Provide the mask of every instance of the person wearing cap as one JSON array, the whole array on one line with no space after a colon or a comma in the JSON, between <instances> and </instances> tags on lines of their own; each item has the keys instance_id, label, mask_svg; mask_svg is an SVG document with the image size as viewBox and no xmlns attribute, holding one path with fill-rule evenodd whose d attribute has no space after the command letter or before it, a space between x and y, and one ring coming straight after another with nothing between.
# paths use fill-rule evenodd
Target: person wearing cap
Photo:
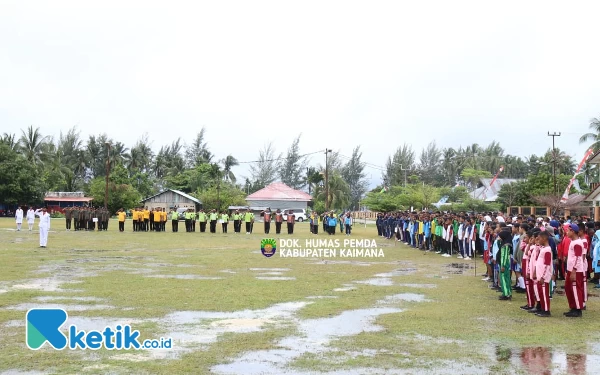
<instances>
[{"instance_id":1,"label":"person wearing cap","mask_svg":"<svg viewBox=\"0 0 600 375\"><path fill-rule=\"evenodd\" d=\"M283 215L280 209L277 209L275 215L275 220L276 234L280 234L283 220Z\"/></svg>"},{"instance_id":2,"label":"person wearing cap","mask_svg":"<svg viewBox=\"0 0 600 375\"><path fill-rule=\"evenodd\" d=\"M567 274L565 284L565 293L570 307L570 311L563 314L568 317L581 317L585 299L583 295L584 291L583 283L585 282L584 277L583 259L584 245L578 234L580 228L575 224L569 224L568 236L571 240L568 251L567 264Z\"/></svg>"},{"instance_id":3,"label":"person wearing cap","mask_svg":"<svg viewBox=\"0 0 600 375\"><path fill-rule=\"evenodd\" d=\"M50 215L47 211L46 207L43 207L41 210L39 209L34 212L36 216L40 217L39 227L40 241L40 247L45 248L47 247L48 237L48 233L50 229Z\"/></svg>"},{"instance_id":4,"label":"person wearing cap","mask_svg":"<svg viewBox=\"0 0 600 375\"><path fill-rule=\"evenodd\" d=\"M267 207L267 209L261 212L262 217L263 215L264 228L264 232L265 234L269 234L270 230L271 220L271 212L270 208Z\"/></svg>"}]
</instances>

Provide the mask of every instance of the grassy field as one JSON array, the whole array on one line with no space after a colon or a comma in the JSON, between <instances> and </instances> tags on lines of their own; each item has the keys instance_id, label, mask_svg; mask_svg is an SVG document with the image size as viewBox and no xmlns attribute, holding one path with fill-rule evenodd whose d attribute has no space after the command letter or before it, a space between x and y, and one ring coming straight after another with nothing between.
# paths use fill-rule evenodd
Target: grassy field
<instances>
[{"instance_id":1,"label":"grassy field","mask_svg":"<svg viewBox=\"0 0 600 375\"><path fill-rule=\"evenodd\" d=\"M357 374L424 373L532 373L545 368L555 373L572 373L575 361L580 374L590 372L600 363L598 340L600 331L599 297L591 296L583 319L567 320L561 313L568 310L565 296L556 296L552 302L552 317L545 320L519 310L526 297L517 293L512 302L501 302L481 279L482 261L464 261L426 253L374 236L375 227L356 226L352 238L375 239L385 258L300 258L264 257L260 252L260 240L265 237L258 222L252 235L193 233L133 233L129 221L125 233L118 232L113 219L107 232L66 232L62 220L53 220L47 249L38 248L37 222L35 233L15 232L13 219L0 219L0 371L67 374L140 373L194 373L293 374L316 373ZM47 345L36 352L25 346L25 313L31 307L62 307L69 312L68 324L77 324L79 328L102 330L105 326L130 323L144 338L173 337L173 349L129 351L54 350ZM280 238L313 239L306 224L298 223L295 235ZM587 332L587 342L581 338L580 331ZM334 237L342 241L348 238L339 234ZM331 239L322 233L316 238Z\"/></svg>"}]
</instances>

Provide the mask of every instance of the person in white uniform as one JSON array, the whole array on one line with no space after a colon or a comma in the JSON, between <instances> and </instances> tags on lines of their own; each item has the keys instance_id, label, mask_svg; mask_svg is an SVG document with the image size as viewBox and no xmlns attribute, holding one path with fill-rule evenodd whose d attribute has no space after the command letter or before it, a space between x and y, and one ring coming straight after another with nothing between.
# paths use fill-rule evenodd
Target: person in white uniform
<instances>
[{"instance_id":1,"label":"person in white uniform","mask_svg":"<svg viewBox=\"0 0 600 375\"><path fill-rule=\"evenodd\" d=\"M33 229L35 218L35 212L31 206L27 212L26 220L27 219L29 229L30 233Z\"/></svg>"},{"instance_id":2,"label":"person in white uniform","mask_svg":"<svg viewBox=\"0 0 600 375\"><path fill-rule=\"evenodd\" d=\"M40 217L39 227L40 239L40 247L46 248L47 244L48 236L48 232L50 228L50 215L47 211L45 207L37 210L36 209L35 214Z\"/></svg>"},{"instance_id":3,"label":"person in white uniform","mask_svg":"<svg viewBox=\"0 0 600 375\"><path fill-rule=\"evenodd\" d=\"M21 229L22 224L23 220L23 211L20 206L19 206L17 210L16 211L15 216L17 228L17 231L20 231Z\"/></svg>"}]
</instances>

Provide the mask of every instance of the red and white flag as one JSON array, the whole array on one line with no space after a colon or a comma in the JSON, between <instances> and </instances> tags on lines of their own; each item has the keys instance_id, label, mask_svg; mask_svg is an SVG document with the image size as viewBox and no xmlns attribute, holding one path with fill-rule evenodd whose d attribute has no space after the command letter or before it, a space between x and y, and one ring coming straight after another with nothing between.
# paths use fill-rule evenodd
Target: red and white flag
<instances>
[{"instance_id":1,"label":"red and white flag","mask_svg":"<svg viewBox=\"0 0 600 375\"><path fill-rule=\"evenodd\" d=\"M572 186L578 174L580 173L583 166L587 160L593 153L593 149L589 149L584 156L582 160L578 166L573 177L571 179L561 199L561 203L565 203L568 199L569 193Z\"/></svg>"}]
</instances>

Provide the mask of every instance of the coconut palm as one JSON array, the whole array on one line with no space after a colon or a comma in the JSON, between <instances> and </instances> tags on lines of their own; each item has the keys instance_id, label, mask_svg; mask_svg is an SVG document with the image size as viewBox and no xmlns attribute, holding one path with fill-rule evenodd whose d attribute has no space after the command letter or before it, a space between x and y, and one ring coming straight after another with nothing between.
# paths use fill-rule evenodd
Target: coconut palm
<instances>
[{"instance_id":1,"label":"coconut palm","mask_svg":"<svg viewBox=\"0 0 600 375\"><path fill-rule=\"evenodd\" d=\"M579 140L580 144L586 143L590 141L594 141L590 146L596 153L600 148L600 118L592 118L589 124L589 128L593 132L586 133L581 136Z\"/></svg>"},{"instance_id":2,"label":"coconut palm","mask_svg":"<svg viewBox=\"0 0 600 375\"><path fill-rule=\"evenodd\" d=\"M234 174L231 169L235 166L239 165L239 163L236 158L229 154L226 158L221 161L223 165L223 176L224 180L228 181L234 184L235 184L236 180L236 178Z\"/></svg>"},{"instance_id":3,"label":"coconut palm","mask_svg":"<svg viewBox=\"0 0 600 375\"><path fill-rule=\"evenodd\" d=\"M327 190L331 209L345 209L349 206L351 198L350 188L346 182L342 177L340 173L336 172L328 176L328 188ZM326 201L326 190L324 186L318 186L316 190L316 196L318 200Z\"/></svg>"},{"instance_id":4,"label":"coconut palm","mask_svg":"<svg viewBox=\"0 0 600 375\"><path fill-rule=\"evenodd\" d=\"M43 163L47 156L44 152L46 151L45 148L46 144L49 140L49 136L42 136L38 127L34 130L32 126L30 125L26 132L22 130L22 135L19 141L19 148L24 155L28 161L34 164L39 164Z\"/></svg>"},{"instance_id":5,"label":"coconut palm","mask_svg":"<svg viewBox=\"0 0 600 375\"><path fill-rule=\"evenodd\" d=\"M4 133L2 137L0 137L0 143L2 143L10 147L11 150L16 151L18 150L18 142L16 138L15 134L12 134Z\"/></svg>"}]
</instances>

